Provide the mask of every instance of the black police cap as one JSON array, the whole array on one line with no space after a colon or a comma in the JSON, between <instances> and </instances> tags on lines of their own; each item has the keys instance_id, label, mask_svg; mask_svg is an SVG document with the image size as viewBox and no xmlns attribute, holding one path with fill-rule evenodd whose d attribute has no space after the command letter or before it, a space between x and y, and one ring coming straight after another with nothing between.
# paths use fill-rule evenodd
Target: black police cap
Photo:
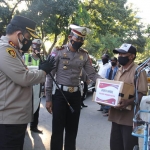
<instances>
[{"instance_id":1,"label":"black police cap","mask_svg":"<svg viewBox=\"0 0 150 150\"><path fill-rule=\"evenodd\" d=\"M28 18L21 16L16 15L15 17L14 15L14 19L13 17L10 23L11 24L19 27L28 31L32 37L37 38L39 38L36 34L35 32L36 22L35 22L32 20Z\"/></svg>"}]
</instances>

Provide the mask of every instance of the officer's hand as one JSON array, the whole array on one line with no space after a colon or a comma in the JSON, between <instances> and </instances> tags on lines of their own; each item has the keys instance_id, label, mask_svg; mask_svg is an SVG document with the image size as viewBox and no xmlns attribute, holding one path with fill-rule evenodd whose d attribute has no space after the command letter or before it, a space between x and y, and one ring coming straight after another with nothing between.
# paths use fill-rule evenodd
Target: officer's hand
<instances>
[{"instance_id":1,"label":"officer's hand","mask_svg":"<svg viewBox=\"0 0 150 150\"><path fill-rule=\"evenodd\" d=\"M46 104L46 108L49 113L52 114L52 101L47 101Z\"/></svg>"},{"instance_id":2,"label":"officer's hand","mask_svg":"<svg viewBox=\"0 0 150 150\"><path fill-rule=\"evenodd\" d=\"M39 69L45 71L46 73L47 74L51 72L52 70L56 68L55 65L55 61L54 57L50 56L50 57L39 65Z\"/></svg>"}]
</instances>

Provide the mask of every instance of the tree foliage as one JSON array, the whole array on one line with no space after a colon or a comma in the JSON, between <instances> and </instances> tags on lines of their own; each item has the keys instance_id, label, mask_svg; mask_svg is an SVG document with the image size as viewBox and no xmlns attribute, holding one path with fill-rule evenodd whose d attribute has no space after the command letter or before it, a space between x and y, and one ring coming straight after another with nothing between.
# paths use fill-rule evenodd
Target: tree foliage
<instances>
[{"instance_id":1,"label":"tree foliage","mask_svg":"<svg viewBox=\"0 0 150 150\"><path fill-rule=\"evenodd\" d=\"M0 36L4 34L5 34L5 30L7 25L8 25L12 18L15 14L19 14L18 6L21 2L25 2L27 3L32 0L14 0L16 1L12 0L0 0Z\"/></svg>"},{"instance_id":2,"label":"tree foliage","mask_svg":"<svg viewBox=\"0 0 150 150\"><path fill-rule=\"evenodd\" d=\"M52 42L51 48L50 46L48 52L49 53L56 43L60 34L64 34L68 31L69 17L76 9L78 6L77 0L58 0L60 1L52 0L33 0L28 7L28 11L26 11L22 12L22 14L36 21L39 27L39 33L44 41L50 40L50 36L54 35L54 39L50 42Z\"/></svg>"},{"instance_id":3,"label":"tree foliage","mask_svg":"<svg viewBox=\"0 0 150 150\"><path fill-rule=\"evenodd\" d=\"M88 27L91 29L91 32L87 38L83 46L91 53L98 58L104 53L108 53L108 54L112 55L112 51L115 47L119 47L123 42L129 42L136 45L138 47L138 51L141 52L144 50L145 43L145 38L143 35L143 31L141 31L141 27L137 25L137 21L134 17L136 13L129 7L125 6L127 0L84 0L80 1L76 0L16 0L12 2L12 0L0 0L0 33L4 32L7 25L11 19L13 15L18 14L24 15L37 22L37 31L41 39L45 42L50 40L51 44L48 48L48 54L56 44L65 44L68 40L68 35L70 31L69 24L75 24ZM17 7L22 1L26 2L27 7L26 11L19 12ZM147 33L150 33L148 29L147 28Z\"/></svg>"}]
</instances>

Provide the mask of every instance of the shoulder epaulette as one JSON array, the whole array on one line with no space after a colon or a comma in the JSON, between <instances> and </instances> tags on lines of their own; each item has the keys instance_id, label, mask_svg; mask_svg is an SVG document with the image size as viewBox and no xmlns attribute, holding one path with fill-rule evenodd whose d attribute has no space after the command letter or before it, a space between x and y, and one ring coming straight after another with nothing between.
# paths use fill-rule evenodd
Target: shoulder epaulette
<instances>
[{"instance_id":1,"label":"shoulder epaulette","mask_svg":"<svg viewBox=\"0 0 150 150\"><path fill-rule=\"evenodd\" d=\"M64 46L56 46L55 48L58 50L63 50L64 48Z\"/></svg>"},{"instance_id":2,"label":"shoulder epaulette","mask_svg":"<svg viewBox=\"0 0 150 150\"><path fill-rule=\"evenodd\" d=\"M79 50L87 53L88 55L88 51L82 48L79 49Z\"/></svg>"}]
</instances>

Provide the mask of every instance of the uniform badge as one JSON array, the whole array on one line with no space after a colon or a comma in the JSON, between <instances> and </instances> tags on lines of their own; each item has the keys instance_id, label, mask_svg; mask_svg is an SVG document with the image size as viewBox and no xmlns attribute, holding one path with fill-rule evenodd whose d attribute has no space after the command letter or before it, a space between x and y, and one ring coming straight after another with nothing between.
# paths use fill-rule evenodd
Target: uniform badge
<instances>
[{"instance_id":1,"label":"uniform badge","mask_svg":"<svg viewBox=\"0 0 150 150\"><path fill-rule=\"evenodd\" d=\"M74 92L74 87L69 87L68 90L70 93Z\"/></svg>"},{"instance_id":2,"label":"uniform badge","mask_svg":"<svg viewBox=\"0 0 150 150\"><path fill-rule=\"evenodd\" d=\"M65 57L67 57L67 54L65 53L62 55Z\"/></svg>"},{"instance_id":3,"label":"uniform badge","mask_svg":"<svg viewBox=\"0 0 150 150\"><path fill-rule=\"evenodd\" d=\"M81 60L83 60L83 56L82 55L78 58Z\"/></svg>"},{"instance_id":4,"label":"uniform badge","mask_svg":"<svg viewBox=\"0 0 150 150\"><path fill-rule=\"evenodd\" d=\"M63 66L63 69L66 70L67 68L67 66Z\"/></svg>"},{"instance_id":5,"label":"uniform badge","mask_svg":"<svg viewBox=\"0 0 150 150\"><path fill-rule=\"evenodd\" d=\"M14 49L12 48L7 48L6 50L8 53L10 55L14 58L16 58L16 53Z\"/></svg>"},{"instance_id":6,"label":"uniform badge","mask_svg":"<svg viewBox=\"0 0 150 150\"><path fill-rule=\"evenodd\" d=\"M11 41L9 41L9 44L13 47L15 48L16 47L14 43Z\"/></svg>"},{"instance_id":7,"label":"uniform badge","mask_svg":"<svg viewBox=\"0 0 150 150\"><path fill-rule=\"evenodd\" d=\"M87 29L85 27L81 32L82 35L86 35L87 33Z\"/></svg>"},{"instance_id":8,"label":"uniform badge","mask_svg":"<svg viewBox=\"0 0 150 150\"><path fill-rule=\"evenodd\" d=\"M63 64L68 64L68 61L63 61Z\"/></svg>"}]
</instances>

